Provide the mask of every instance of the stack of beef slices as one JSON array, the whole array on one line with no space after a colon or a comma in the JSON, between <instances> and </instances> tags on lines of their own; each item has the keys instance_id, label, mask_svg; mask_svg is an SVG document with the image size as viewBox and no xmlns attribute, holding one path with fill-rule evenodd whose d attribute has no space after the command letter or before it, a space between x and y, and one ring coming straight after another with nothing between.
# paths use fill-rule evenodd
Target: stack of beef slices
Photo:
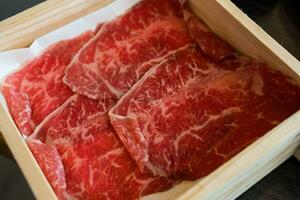
<instances>
[{"instance_id":1,"label":"stack of beef slices","mask_svg":"<svg viewBox=\"0 0 300 200\"><path fill-rule=\"evenodd\" d=\"M272 69L265 64L237 54L229 45L213 34L205 24L190 11L182 0L142 0L124 14L112 20L99 25L95 31L89 31L74 38L53 44L37 57L23 65L20 70L9 75L2 84L1 89L9 108L11 115L52 187L60 200L69 199L95 200L106 199L138 199L146 195L167 190L184 180L194 180L207 175L295 112L300 108L300 89L291 79L280 72Z\"/></svg>"}]
</instances>

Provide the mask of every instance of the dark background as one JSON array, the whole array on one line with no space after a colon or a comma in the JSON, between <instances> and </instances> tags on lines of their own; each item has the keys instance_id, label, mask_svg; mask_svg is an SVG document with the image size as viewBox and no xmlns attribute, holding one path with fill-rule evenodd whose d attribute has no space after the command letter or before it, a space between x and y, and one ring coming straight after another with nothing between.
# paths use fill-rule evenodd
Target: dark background
<instances>
[{"instance_id":1,"label":"dark background","mask_svg":"<svg viewBox=\"0 0 300 200\"><path fill-rule=\"evenodd\" d=\"M255 21L276 40L289 51L299 60L300 58L300 13L300 6L296 3L300 0L233 0L237 5ZM237 199L239 200L300 200L300 162L294 158L290 158L270 174ZM25 200L29 200L34 199L30 189L15 162L0 155L0 200L16 200L20 199ZM40 0L0 0L0 21L26 9L38 3L43 2Z\"/></svg>"}]
</instances>

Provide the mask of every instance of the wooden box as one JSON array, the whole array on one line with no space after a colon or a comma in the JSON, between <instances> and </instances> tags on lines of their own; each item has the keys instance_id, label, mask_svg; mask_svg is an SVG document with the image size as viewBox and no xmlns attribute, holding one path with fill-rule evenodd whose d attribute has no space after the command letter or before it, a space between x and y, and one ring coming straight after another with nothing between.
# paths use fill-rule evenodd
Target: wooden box
<instances>
[{"instance_id":1,"label":"wooden box","mask_svg":"<svg viewBox=\"0 0 300 200\"><path fill-rule=\"evenodd\" d=\"M217 200L234 199L270 172L289 157L294 154L300 143L300 110L272 130L208 176L199 180L192 182L185 182L166 192L145 197L142 199L186 199ZM206 22L213 31L233 46L241 53L268 63L271 66L289 75L300 85L300 63L250 19L229 0L189 0L194 12ZM49 0L37 6L4 21L0 22L0 50L6 50L28 46L34 39L71 21L92 11L99 9L111 1L108 0ZM4 105L0 106L0 130L33 191L37 199L46 200L52 200L57 199L51 187L44 176L29 149L25 143L8 112Z\"/></svg>"}]
</instances>

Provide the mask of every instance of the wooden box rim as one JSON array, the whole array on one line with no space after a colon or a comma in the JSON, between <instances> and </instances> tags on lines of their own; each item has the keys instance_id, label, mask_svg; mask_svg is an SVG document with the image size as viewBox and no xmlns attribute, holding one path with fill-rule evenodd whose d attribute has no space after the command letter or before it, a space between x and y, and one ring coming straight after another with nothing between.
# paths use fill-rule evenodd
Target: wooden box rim
<instances>
[{"instance_id":1,"label":"wooden box rim","mask_svg":"<svg viewBox=\"0 0 300 200\"><path fill-rule=\"evenodd\" d=\"M300 110L266 134L208 176L195 182L184 192L175 199L234 199L266 175L294 153L300 143ZM262 59L266 62L291 76L300 85L300 62L281 46L240 10L230 0L189 0L193 9L210 27L214 31L242 53L255 58ZM93 0L89 1L81 0L49 0L1 22L0 23L0 51L26 47L35 39L42 35L58 28L86 14L101 8L111 2L111 0ZM57 199L55 194L40 169L32 154L17 129L5 108L1 104L0 109L0 129L6 141L37 199L53 200ZM229 29L228 27L234 28L234 31ZM241 40L246 45L242 46Z\"/></svg>"}]
</instances>

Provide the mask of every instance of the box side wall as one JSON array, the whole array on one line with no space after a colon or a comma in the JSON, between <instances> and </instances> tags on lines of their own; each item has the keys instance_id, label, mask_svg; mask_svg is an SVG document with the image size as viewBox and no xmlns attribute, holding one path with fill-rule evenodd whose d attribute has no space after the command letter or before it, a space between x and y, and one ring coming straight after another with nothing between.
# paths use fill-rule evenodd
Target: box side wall
<instances>
[{"instance_id":1,"label":"box side wall","mask_svg":"<svg viewBox=\"0 0 300 200\"><path fill-rule=\"evenodd\" d=\"M298 61L287 52L255 24L248 24L247 17L238 10L228 11L231 5L229 1L194 0L190 0L194 10L214 31L242 53L247 55L264 61L268 63L272 66L290 75L300 84L300 66ZM280 129L276 128L267 135L261 139L207 177L199 181L182 195L182 199L189 199L201 197L206 198L211 197L211 199L218 197L227 191L236 192L236 196L256 182L254 181L247 182L248 186L240 192L234 185L240 181L245 181L245 175L258 164L254 160L259 157L264 158L264 150L270 150L271 154L266 154L272 163L277 163L257 177L259 179L265 175L282 161L289 157L293 149L289 151L279 161L275 161L280 153L284 152L287 146L295 147L298 142L295 138L296 132L300 130L296 124L300 117L300 112L291 117L284 123ZM56 196L45 178L26 144L20 135L10 116L1 105L0 112L0 127L9 146L13 153L25 176L38 199L55 200ZM259 167L265 167L268 163L263 161ZM247 165L243 165L243 161L248 161ZM240 175L236 170L242 170ZM274 144L278 144L278 148L276 149ZM249 157L256 158L251 161ZM254 31L257 36L252 36ZM277 151L272 153L272 149ZM160 193L156 197L160 197ZM236 28L230 28L231 26Z\"/></svg>"},{"instance_id":2,"label":"box side wall","mask_svg":"<svg viewBox=\"0 0 300 200\"><path fill-rule=\"evenodd\" d=\"M211 1L207 0L189 0L190 4L193 11L206 22L211 29L218 35L233 46L240 53L264 62L268 63L270 67L277 69L290 76L300 85L300 62L295 58L271 37L260 27L254 22L244 13L239 9L229 0L215 0Z\"/></svg>"},{"instance_id":3,"label":"box side wall","mask_svg":"<svg viewBox=\"0 0 300 200\"><path fill-rule=\"evenodd\" d=\"M19 132L12 119L7 112L3 105L0 105L0 130L3 134L3 136L11 151L16 161L20 167L22 172L30 186L34 194L37 199L50 200L58 200L54 192L43 173L40 168L29 148Z\"/></svg>"},{"instance_id":4,"label":"box side wall","mask_svg":"<svg viewBox=\"0 0 300 200\"><path fill-rule=\"evenodd\" d=\"M200 180L196 185L192 187L177 200L193 199L210 200L229 199L233 199L237 197L269 173L293 154L299 145L300 139L299 135L300 129L299 125L300 117L300 111L299 111L286 120L263 137L252 144L208 176Z\"/></svg>"},{"instance_id":5,"label":"box side wall","mask_svg":"<svg viewBox=\"0 0 300 200\"><path fill-rule=\"evenodd\" d=\"M216 199L233 199L237 197L274 169L293 154L300 142L300 123L300 110L278 126L237 155L214 172L208 176L201 180L178 199L207 199L211 200ZM191 7L196 14L203 19L214 32L229 43L242 54L249 56L267 63L273 68L279 70L288 75L297 83L300 85L300 66L299 61L290 54L241 11L230 1L226 0L218 0L214 1L204 0L189 0Z\"/></svg>"}]
</instances>

